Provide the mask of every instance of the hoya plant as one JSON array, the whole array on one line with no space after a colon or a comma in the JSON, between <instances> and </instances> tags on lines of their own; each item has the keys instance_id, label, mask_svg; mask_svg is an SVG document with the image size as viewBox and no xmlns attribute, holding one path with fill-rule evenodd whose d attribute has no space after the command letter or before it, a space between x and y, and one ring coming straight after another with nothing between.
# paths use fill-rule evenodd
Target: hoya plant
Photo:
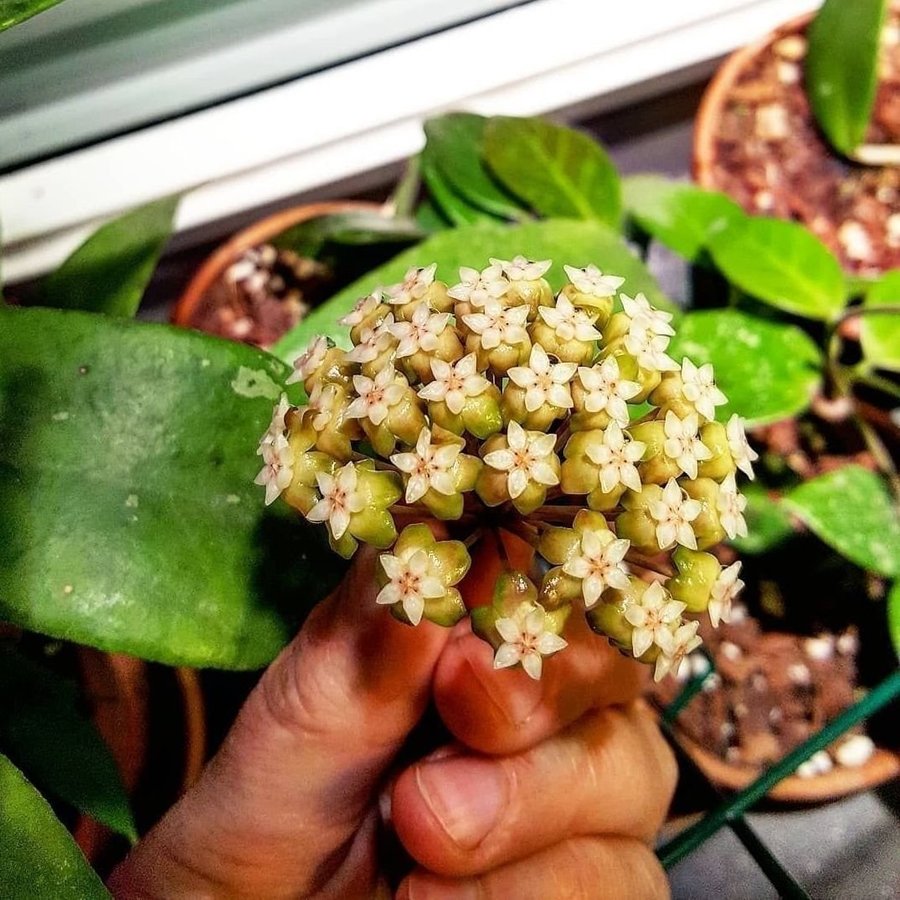
<instances>
[{"instance_id":1,"label":"hoya plant","mask_svg":"<svg viewBox=\"0 0 900 900\"><path fill-rule=\"evenodd\" d=\"M543 658L565 649L564 624L574 608L585 611L590 626L632 657L652 665L659 680L699 645L698 620L685 617L707 612L714 625L728 617L733 596L741 589L739 561L724 569L710 550L726 537L746 536L745 500L736 487L737 469L752 477L752 453L739 416L717 422L716 409L727 402L710 366L668 356L673 314L653 307L644 295L622 293L624 278L587 267L564 266L568 281L555 296L545 276L553 263L516 256L511 261L493 258L486 268L461 267L453 287L436 278L436 264L408 269L402 281L365 295L339 322L350 330L348 349L318 335L295 361L288 383L302 382L309 401L294 408L283 395L258 446L264 465L257 477L269 503L281 496L313 523L324 523L332 550L350 558L361 541L381 549L379 602L405 623L453 626L470 611L473 630L494 648L496 669L520 664L532 679L541 677ZM506 564L490 598L462 596L457 587L470 566L470 548L490 541ZM502 531L515 534L538 551L533 572L519 571L506 560ZM426 521L443 521L452 540L436 539Z\"/></svg>"}]
</instances>

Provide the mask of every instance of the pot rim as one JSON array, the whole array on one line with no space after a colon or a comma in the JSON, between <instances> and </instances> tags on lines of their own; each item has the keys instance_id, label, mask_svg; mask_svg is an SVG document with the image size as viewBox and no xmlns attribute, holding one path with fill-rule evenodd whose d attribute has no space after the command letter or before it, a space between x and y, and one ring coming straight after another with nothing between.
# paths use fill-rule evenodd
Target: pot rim
<instances>
[{"instance_id":1,"label":"pot rim","mask_svg":"<svg viewBox=\"0 0 900 900\"><path fill-rule=\"evenodd\" d=\"M239 254L274 237L289 228L302 222L336 213L357 211L384 212L385 206L369 201L334 200L289 207L257 220L236 233L207 257L194 274L174 306L170 319L172 323L180 326L191 327L193 318L201 301L211 286Z\"/></svg>"}]
</instances>

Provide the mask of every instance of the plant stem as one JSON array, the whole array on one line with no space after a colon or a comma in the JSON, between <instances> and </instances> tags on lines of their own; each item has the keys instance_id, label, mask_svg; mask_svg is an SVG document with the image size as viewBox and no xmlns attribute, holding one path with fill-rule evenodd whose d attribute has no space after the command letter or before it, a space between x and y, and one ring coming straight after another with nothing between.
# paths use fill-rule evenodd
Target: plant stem
<instances>
[{"instance_id":1,"label":"plant stem","mask_svg":"<svg viewBox=\"0 0 900 900\"><path fill-rule=\"evenodd\" d=\"M900 315L900 304L884 304L882 305L877 305L855 306L844 311L837 319L830 323L830 328L831 332L837 331L843 323L851 319L861 316L866 316L876 314L883 314Z\"/></svg>"},{"instance_id":2,"label":"plant stem","mask_svg":"<svg viewBox=\"0 0 900 900\"><path fill-rule=\"evenodd\" d=\"M397 218L404 218L410 216L414 210L421 186L420 169L420 157L418 154L411 157L407 163L403 174L391 196L384 205L384 210L390 215Z\"/></svg>"}]
</instances>

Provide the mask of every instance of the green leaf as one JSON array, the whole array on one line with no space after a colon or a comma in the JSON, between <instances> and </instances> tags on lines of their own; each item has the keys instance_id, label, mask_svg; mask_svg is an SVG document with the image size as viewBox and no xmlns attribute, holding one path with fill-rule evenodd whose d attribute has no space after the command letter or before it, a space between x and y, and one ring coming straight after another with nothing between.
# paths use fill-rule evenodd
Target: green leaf
<instances>
[{"instance_id":1,"label":"green leaf","mask_svg":"<svg viewBox=\"0 0 900 900\"><path fill-rule=\"evenodd\" d=\"M658 307L673 309L673 305L662 293L651 275L617 233L598 222L581 222L566 220L547 220L514 226L486 223L440 232L369 273L344 289L316 309L277 343L273 350L281 359L292 360L315 334L325 334L344 346L348 345L347 329L337 324L337 320L351 309L358 299L376 288L400 281L409 267L438 263L437 277L455 284L460 266L480 267L486 265L489 257L510 258L519 253L536 259L553 258L556 262L547 277L554 288L560 288L566 281L562 263L583 266L593 262L603 270L626 277L626 288L633 293L643 291L651 302Z\"/></svg>"},{"instance_id":2,"label":"green leaf","mask_svg":"<svg viewBox=\"0 0 900 900\"><path fill-rule=\"evenodd\" d=\"M735 412L745 418L750 425L761 425L799 414L805 410L821 382L822 356L814 342L800 329L792 325L761 319L734 309L688 312L680 321L668 353L678 360L687 355L695 364L713 363L718 385L730 400L719 412L726 418Z\"/></svg>"},{"instance_id":3,"label":"green leaf","mask_svg":"<svg viewBox=\"0 0 900 900\"><path fill-rule=\"evenodd\" d=\"M804 483L792 491L783 501L787 509L795 514L822 540L845 557L866 570L891 578L900 577L900 519L885 481L878 474L856 465L849 465Z\"/></svg>"},{"instance_id":4,"label":"green leaf","mask_svg":"<svg viewBox=\"0 0 900 900\"><path fill-rule=\"evenodd\" d=\"M461 226L483 221L491 221L494 217L470 203L468 199L457 192L438 166L432 148L426 145L421 154L421 174L432 201L444 216L454 225Z\"/></svg>"},{"instance_id":5,"label":"green leaf","mask_svg":"<svg viewBox=\"0 0 900 900\"><path fill-rule=\"evenodd\" d=\"M79 696L74 684L9 647L0 644L0 680L6 693L6 700L0 707L0 747L43 791L73 806L134 842L138 839L128 799L117 768L110 752L91 722L80 710Z\"/></svg>"},{"instance_id":6,"label":"green leaf","mask_svg":"<svg viewBox=\"0 0 900 900\"><path fill-rule=\"evenodd\" d=\"M522 217L522 208L511 195L502 188L486 169L482 160L482 149L487 118L471 113L451 113L425 121L426 145L434 164L455 192L476 206L497 217L517 219Z\"/></svg>"},{"instance_id":7,"label":"green leaf","mask_svg":"<svg viewBox=\"0 0 900 900\"><path fill-rule=\"evenodd\" d=\"M529 203L536 212L547 217L564 217L580 219L596 219L617 228L621 217L621 189L616 168L602 147L586 134L536 118L495 117L489 120L484 135L484 157L492 172L508 190Z\"/></svg>"},{"instance_id":8,"label":"green leaf","mask_svg":"<svg viewBox=\"0 0 900 900\"><path fill-rule=\"evenodd\" d=\"M177 665L255 668L268 662L288 639L305 606L323 596L339 571L318 530L304 525L300 517L265 513L261 489L252 482L261 465L255 450L288 369L271 356L247 346L172 327L73 312L0 308L0 618L51 636Z\"/></svg>"},{"instance_id":9,"label":"green leaf","mask_svg":"<svg viewBox=\"0 0 900 900\"><path fill-rule=\"evenodd\" d=\"M748 536L729 541L740 553L754 555L763 553L790 537L794 532L790 519L778 500L772 497L764 487L756 483L744 483L741 489L748 501L744 516L748 526Z\"/></svg>"},{"instance_id":10,"label":"green leaf","mask_svg":"<svg viewBox=\"0 0 900 900\"><path fill-rule=\"evenodd\" d=\"M900 373L900 313L890 313L862 315L859 320L861 331L860 337L866 364ZM886 274L883 278L870 287L865 296L865 306L873 306L900 305L900 269Z\"/></svg>"},{"instance_id":11,"label":"green leaf","mask_svg":"<svg viewBox=\"0 0 900 900\"><path fill-rule=\"evenodd\" d=\"M417 242L425 236L424 230L412 219L391 217L374 212L360 210L317 217L294 225L273 239L271 243L279 249L291 250L303 257L318 258L329 241L347 245L395 244L402 245Z\"/></svg>"},{"instance_id":12,"label":"green leaf","mask_svg":"<svg viewBox=\"0 0 900 900\"><path fill-rule=\"evenodd\" d=\"M69 833L56 817L49 805L11 762L0 754L0 883L4 900L92 900L110 897L99 878L90 867Z\"/></svg>"},{"instance_id":13,"label":"green leaf","mask_svg":"<svg viewBox=\"0 0 900 900\"><path fill-rule=\"evenodd\" d=\"M839 152L849 155L863 142L871 115L877 87L879 42L887 8L887 0L826 0L808 31L809 45L805 68L807 92L815 118L830 142Z\"/></svg>"},{"instance_id":14,"label":"green leaf","mask_svg":"<svg viewBox=\"0 0 900 900\"><path fill-rule=\"evenodd\" d=\"M706 191L689 184L681 183L656 175L636 175L622 180L624 204L627 212L642 230L688 261L694 262L706 248L711 234L725 227L731 220L745 215L742 209L732 200L720 192Z\"/></svg>"},{"instance_id":15,"label":"green leaf","mask_svg":"<svg viewBox=\"0 0 900 900\"><path fill-rule=\"evenodd\" d=\"M422 229L429 233L445 230L451 227L451 224L432 200L431 198L425 197L419 203L415 212L415 220Z\"/></svg>"},{"instance_id":16,"label":"green leaf","mask_svg":"<svg viewBox=\"0 0 900 900\"><path fill-rule=\"evenodd\" d=\"M137 208L102 226L92 235L41 284L40 305L64 309L78 309L129 318L134 315L170 235L178 198L170 197Z\"/></svg>"},{"instance_id":17,"label":"green leaf","mask_svg":"<svg viewBox=\"0 0 900 900\"><path fill-rule=\"evenodd\" d=\"M0 33L60 3L62 0L1 0L0 5Z\"/></svg>"},{"instance_id":18,"label":"green leaf","mask_svg":"<svg viewBox=\"0 0 900 900\"><path fill-rule=\"evenodd\" d=\"M896 581L893 585L888 595L887 602L887 616L889 633L895 653L900 661L900 581Z\"/></svg>"},{"instance_id":19,"label":"green leaf","mask_svg":"<svg viewBox=\"0 0 900 900\"><path fill-rule=\"evenodd\" d=\"M774 219L744 216L730 221L726 227L711 236L709 250L716 265L728 279L745 292L784 311L808 318L828 321L838 317L847 302L847 287L838 261L817 237L797 223Z\"/></svg>"}]
</instances>

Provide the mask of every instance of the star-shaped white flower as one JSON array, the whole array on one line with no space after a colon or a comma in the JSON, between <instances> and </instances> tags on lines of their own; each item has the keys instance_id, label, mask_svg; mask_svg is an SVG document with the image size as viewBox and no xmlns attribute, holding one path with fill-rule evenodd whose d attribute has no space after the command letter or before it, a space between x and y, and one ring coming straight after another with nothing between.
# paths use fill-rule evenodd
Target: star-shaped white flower
<instances>
[{"instance_id":1,"label":"star-shaped white flower","mask_svg":"<svg viewBox=\"0 0 900 900\"><path fill-rule=\"evenodd\" d=\"M310 522L326 522L335 541L340 540L349 528L352 515L365 509L366 501L358 487L358 475L353 463L347 463L332 475L325 473L317 473L316 478L319 492L322 498L305 515Z\"/></svg>"},{"instance_id":2,"label":"star-shaped white flower","mask_svg":"<svg viewBox=\"0 0 900 900\"><path fill-rule=\"evenodd\" d=\"M676 543L693 550L697 549L696 537L691 524L702 512L702 503L687 496L675 479L670 479L663 490L662 499L651 501L648 505L649 514L656 522L656 538L660 549L666 549Z\"/></svg>"},{"instance_id":3,"label":"star-shaped white flower","mask_svg":"<svg viewBox=\"0 0 900 900\"><path fill-rule=\"evenodd\" d=\"M436 445L432 443L432 434L429 428L423 427L418 437L414 451L395 454L389 457L396 467L409 476L406 488L405 502L409 504L419 501L431 488L446 496L451 496L457 491L452 471L462 449L461 444L453 443Z\"/></svg>"},{"instance_id":4,"label":"star-shaped white flower","mask_svg":"<svg viewBox=\"0 0 900 900\"><path fill-rule=\"evenodd\" d=\"M510 261L490 258L491 266L499 266L510 282L519 281L532 281L543 277L552 265L552 260L535 261L529 260L520 254Z\"/></svg>"},{"instance_id":5,"label":"star-shaped white flower","mask_svg":"<svg viewBox=\"0 0 900 900\"><path fill-rule=\"evenodd\" d=\"M550 487L559 483L559 478L549 460L554 456L556 435L533 431L527 431L514 421L510 421L507 433L508 448L487 453L483 461L489 466L499 471L507 472L507 489L511 498L516 499L525 491L530 481Z\"/></svg>"},{"instance_id":6,"label":"star-shaped white flower","mask_svg":"<svg viewBox=\"0 0 900 900\"><path fill-rule=\"evenodd\" d=\"M282 393L279 402L273 409L272 417L269 425L266 431L261 438L259 447L257 453L262 455L264 446L276 443L278 439L285 437L286 427L285 417L290 407L286 395Z\"/></svg>"},{"instance_id":7,"label":"star-shaped white flower","mask_svg":"<svg viewBox=\"0 0 900 900\"><path fill-rule=\"evenodd\" d=\"M717 508L720 522L729 538L733 540L737 537L746 537L748 533L747 525L743 514L747 504L747 498L738 491L734 474L730 473L721 483L717 499Z\"/></svg>"},{"instance_id":8,"label":"star-shaped white flower","mask_svg":"<svg viewBox=\"0 0 900 900\"><path fill-rule=\"evenodd\" d=\"M661 651L656 661L654 675L654 680L658 682L669 672L677 675L686 657L701 645L702 641L697 632L699 625L698 621L694 620L680 625L676 628L663 632L660 636L659 644Z\"/></svg>"},{"instance_id":9,"label":"star-shaped white flower","mask_svg":"<svg viewBox=\"0 0 900 900\"><path fill-rule=\"evenodd\" d=\"M444 401L449 411L454 415L458 415L463 409L467 399L478 396L488 389L489 383L485 376L477 372L477 356L473 352L453 364L434 358L430 362L434 380L417 392L420 398L433 402Z\"/></svg>"},{"instance_id":10,"label":"star-shaped white flower","mask_svg":"<svg viewBox=\"0 0 900 900\"><path fill-rule=\"evenodd\" d=\"M663 451L666 456L673 460L690 479L696 479L698 472L698 462L712 458L712 452L699 438L699 420L697 414L691 413L682 418L670 410L666 415L664 422L665 441L663 443Z\"/></svg>"},{"instance_id":11,"label":"star-shaped white flower","mask_svg":"<svg viewBox=\"0 0 900 900\"><path fill-rule=\"evenodd\" d=\"M640 384L622 378L618 362L615 357L610 356L597 365L590 367L578 367L578 378L584 389L583 407L589 414L604 411L615 421L624 427L631 421L626 402L639 394L641 389Z\"/></svg>"},{"instance_id":12,"label":"star-shaped white flower","mask_svg":"<svg viewBox=\"0 0 900 900\"><path fill-rule=\"evenodd\" d=\"M521 605L513 616L497 618L495 626L503 641L496 651L493 665L495 669L505 668L520 663L525 671L532 679L537 680L541 678L543 657L551 655L566 647L568 643L558 635L546 630L544 609L526 603Z\"/></svg>"},{"instance_id":13,"label":"star-shaped white flower","mask_svg":"<svg viewBox=\"0 0 900 900\"><path fill-rule=\"evenodd\" d=\"M675 601L659 582L654 581L644 592L638 600L628 606L624 613L625 619L633 626L632 641L632 650L635 658L639 658L654 644L661 648L667 639L661 635L671 632L673 624L677 622L686 606L683 602Z\"/></svg>"},{"instance_id":14,"label":"star-shaped white flower","mask_svg":"<svg viewBox=\"0 0 900 900\"><path fill-rule=\"evenodd\" d=\"M290 384L305 380L313 374L323 363L330 344L325 336L318 336L313 338L303 353L294 360L293 365L294 370L286 380L285 384Z\"/></svg>"},{"instance_id":15,"label":"star-shaped white flower","mask_svg":"<svg viewBox=\"0 0 900 900\"><path fill-rule=\"evenodd\" d=\"M565 562L562 570L572 577L582 579L582 591L585 607L589 609L594 606L607 588L627 589L629 585L627 567L623 561L630 545L629 540L619 539L609 530L591 530L582 533L579 553Z\"/></svg>"},{"instance_id":16,"label":"star-shaped white flower","mask_svg":"<svg viewBox=\"0 0 900 900\"><path fill-rule=\"evenodd\" d=\"M498 347L501 343L512 346L529 340L526 327L529 310L527 304L507 309L495 301L486 304L483 312L464 315L463 322L479 337L482 348L488 351Z\"/></svg>"},{"instance_id":17,"label":"star-shaped white flower","mask_svg":"<svg viewBox=\"0 0 900 900\"><path fill-rule=\"evenodd\" d=\"M357 326L375 311L382 304L382 290L378 288L370 294L358 300L351 312L342 317L338 320L340 324L351 327Z\"/></svg>"},{"instance_id":18,"label":"star-shaped white flower","mask_svg":"<svg viewBox=\"0 0 900 900\"><path fill-rule=\"evenodd\" d=\"M728 623L731 617L731 611L733 602L744 587L744 582L738 577L743 563L739 561L722 570L711 588L711 596L708 607L708 613L713 627L718 627L720 621Z\"/></svg>"},{"instance_id":19,"label":"star-shaped white flower","mask_svg":"<svg viewBox=\"0 0 900 900\"><path fill-rule=\"evenodd\" d=\"M461 267L459 271L461 282L448 290L448 295L455 300L469 303L474 309L482 309L488 302L497 300L505 294L509 288L509 283L503 275L502 268L498 265L491 265L480 272L475 269L467 267Z\"/></svg>"},{"instance_id":20,"label":"star-shaped white flower","mask_svg":"<svg viewBox=\"0 0 900 900\"><path fill-rule=\"evenodd\" d=\"M538 307L538 313L545 323L554 330L554 334L560 341L567 342L572 340L585 341L595 341L601 337L601 333L595 328L587 314L582 310L574 306L567 296L560 294L555 307L543 306Z\"/></svg>"},{"instance_id":21,"label":"star-shaped white flower","mask_svg":"<svg viewBox=\"0 0 900 900\"><path fill-rule=\"evenodd\" d=\"M382 568L390 581L381 590L376 598L376 603L390 605L400 602L412 625L418 625L422 618L426 600L443 597L447 591L440 579L432 570L427 553L420 548L403 557L383 553L379 558Z\"/></svg>"},{"instance_id":22,"label":"star-shaped white flower","mask_svg":"<svg viewBox=\"0 0 900 900\"><path fill-rule=\"evenodd\" d=\"M603 443L599 445L589 445L586 450L586 454L591 461L599 467L599 481L601 490L605 493L612 491L617 485L621 484L637 492L641 490L642 483L636 465L646 451L646 444L631 438L622 428L614 419L603 432Z\"/></svg>"},{"instance_id":23,"label":"star-shaped white flower","mask_svg":"<svg viewBox=\"0 0 900 900\"><path fill-rule=\"evenodd\" d=\"M624 346L628 353L635 357L640 367L646 370L663 372L668 371L678 371L680 366L665 352L671 340L668 336L655 333L634 319L624 340Z\"/></svg>"},{"instance_id":24,"label":"star-shaped white flower","mask_svg":"<svg viewBox=\"0 0 900 900\"><path fill-rule=\"evenodd\" d=\"M255 485L265 486L265 504L269 505L290 485L293 475L292 456L287 439L281 434L273 442L261 444L260 451L263 457L264 465L254 480Z\"/></svg>"},{"instance_id":25,"label":"star-shaped white flower","mask_svg":"<svg viewBox=\"0 0 900 900\"><path fill-rule=\"evenodd\" d=\"M688 358L683 358L681 373L684 397L691 403L702 416L711 421L715 419L715 407L727 403L727 398L721 390L715 384L713 366L708 363L698 367Z\"/></svg>"},{"instance_id":26,"label":"star-shaped white flower","mask_svg":"<svg viewBox=\"0 0 900 900\"><path fill-rule=\"evenodd\" d=\"M351 418L366 418L376 426L381 425L387 417L391 408L401 401L404 395L405 383L400 381L400 377L392 367L386 367L378 372L374 379L361 375L353 375L353 386L359 396L349 404L347 415Z\"/></svg>"},{"instance_id":27,"label":"star-shaped white flower","mask_svg":"<svg viewBox=\"0 0 900 900\"><path fill-rule=\"evenodd\" d=\"M397 358L410 357L419 351L430 353L437 349L439 343L438 338L448 325L451 317L449 313L434 313L423 301L414 310L410 321L393 322L389 327L390 332L398 341Z\"/></svg>"},{"instance_id":28,"label":"star-shaped white flower","mask_svg":"<svg viewBox=\"0 0 900 900\"><path fill-rule=\"evenodd\" d=\"M749 444L746 436L743 419L735 413L729 420L726 426L726 434L730 453L737 468L744 472L752 481L755 477L752 463L758 459L758 455Z\"/></svg>"},{"instance_id":29,"label":"star-shaped white flower","mask_svg":"<svg viewBox=\"0 0 900 900\"><path fill-rule=\"evenodd\" d=\"M633 298L623 293L619 295L625 312L630 318L632 328L639 328L657 335L672 336L675 332L670 323L673 318L672 314L655 308L649 302L643 293L639 293Z\"/></svg>"},{"instance_id":30,"label":"star-shaped white flower","mask_svg":"<svg viewBox=\"0 0 900 900\"><path fill-rule=\"evenodd\" d=\"M508 375L512 382L525 391L524 403L527 412L533 412L547 404L563 409L569 409L574 405L569 384L577 369L577 363L562 363L552 364L545 350L538 343L532 347L528 366L520 366L509 368Z\"/></svg>"},{"instance_id":31,"label":"star-shaped white flower","mask_svg":"<svg viewBox=\"0 0 900 900\"><path fill-rule=\"evenodd\" d=\"M392 305L404 305L421 299L434 281L437 265L433 264L427 267L413 267L407 270L402 282L388 287L385 291L387 302Z\"/></svg>"},{"instance_id":32,"label":"star-shaped white flower","mask_svg":"<svg viewBox=\"0 0 900 900\"><path fill-rule=\"evenodd\" d=\"M311 419L314 430L318 432L324 431L334 419L338 411L339 406L342 399L340 390L336 384L328 382L319 382L314 387L311 393L307 409L312 411L313 415Z\"/></svg>"},{"instance_id":33,"label":"star-shaped white flower","mask_svg":"<svg viewBox=\"0 0 900 900\"><path fill-rule=\"evenodd\" d=\"M390 329L394 322L393 314L388 314L382 321L373 327L365 327L360 334L358 343L346 354L346 361L362 364L370 363L376 359L396 341Z\"/></svg>"},{"instance_id":34,"label":"star-shaped white flower","mask_svg":"<svg viewBox=\"0 0 900 900\"><path fill-rule=\"evenodd\" d=\"M584 268L579 268L566 265L564 270L570 281L579 292L598 298L603 298L614 296L619 287L624 283L625 279L621 277L608 274L604 275L595 265L591 264Z\"/></svg>"}]
</instances>

